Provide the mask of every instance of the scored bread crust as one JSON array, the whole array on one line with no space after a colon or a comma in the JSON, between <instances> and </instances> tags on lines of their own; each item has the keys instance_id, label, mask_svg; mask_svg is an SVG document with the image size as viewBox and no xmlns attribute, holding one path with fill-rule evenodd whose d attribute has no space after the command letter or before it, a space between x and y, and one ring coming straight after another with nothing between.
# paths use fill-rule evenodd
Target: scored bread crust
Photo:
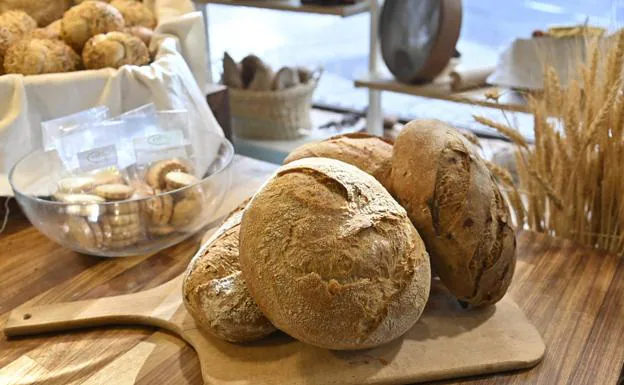
<instances>
[{"instance_id":1,"label":"scored bread crust","mask_svg":"<svg viewBox=\"0 0 624 385\"><path fill-rule=\"evenodd\" d=\"M412 221L422 236L430 255L433 268L447 288L459 299L474 306L482 306L494 303L503 297L512 279L515 267L515 233L508 223L509 214L499 189L484 162L474 151L474 147L456 130L437 120L417 120L406 125L395 141L392 164L392 180L395 196L407 211Z\"/></svg>"},{"instance_id":2,"label":"scored bread crust","mask_svg":"<svg viewBox=\"0 0 624 385\"><path fill-rule=\"evenodd\" d=\"M428 256L420 236L409 220L405 211L373 177L353 166L337 160L325 158L306 158L281 167L250 201L244 213L240 233L240 260L243 276L253 297L269 320L278 328L299 340L320 347L332 349L362 349L380 345L399 337L409 330L421 315L429 295L430 271Z\"/></svg>"},{"instance_id":3,"label":"scored bread crust","mask_svg":"<svg viewBox=\"0 0 624 385\"><path fill-rule=\"evenodd\" d=\"M296 160L311 157L322 157L336 159L350 164L373 176L389 191L391 191L390 176L391 171L392 149L392 143L380 137L362 133L351 133L332 137L323 141L305 144L297 148L288 155L284 161L284 165L290 163Z\"/></svg>"},{"instance_id":4,"label":"scored bread crust","mask_svg":"<svg viewBox=\"0 0 624 385\"><path fill-rule=\"evenodd\" d=\"M240 223L242 216L242 209L233 213L230 217L202 246L189 265L185 274L183 286L183 298L187 309L201 328L224 340L237 343L248 342L264 338L276 330L274 326L268 321L252 298L241 275L238 252Z\"/></svg>"}]
</instances>

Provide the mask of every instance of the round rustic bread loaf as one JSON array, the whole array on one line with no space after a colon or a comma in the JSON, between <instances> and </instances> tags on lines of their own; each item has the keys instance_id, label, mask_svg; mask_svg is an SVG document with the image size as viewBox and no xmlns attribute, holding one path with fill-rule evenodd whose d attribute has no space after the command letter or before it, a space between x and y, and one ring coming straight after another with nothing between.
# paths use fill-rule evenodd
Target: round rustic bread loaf
<instances>
[{"instance_id":1,"label":"round rustic bread loaf","mask_svg":"<svg viewBox=\"0 0 624 385\"><path fill-rule=\"evenodd\" d=\"M395 195L422 236L430 255L433 268L447 288L460 300L475 306L481 306L495 303L503 297L511 281L515 267L515 234L508 223L509 214L502 196L491 174L482 159L474 151L470 143L456 130L437 120L416 120L406 125L395 141L392 162L392 182Z\"/></svg>"},{"instance_id":2,"label":"round rustic bread loaf","mask_svg":"<svg viewBox=\"0 0 624 385\"><path fill-rule=\"evenodd\" d=\"M61 31L61 35L65 42L73 48L78 53L82 52L83 47L87 41L96 35L110 32L123 30L124 26L124 19L120 12L115 8L109 4L103 2L89 0L76 5L65 13L62 20Z\"/></svg>"},{"instance_id":3,"label":"round rustic bread loaf","mask_svg":"<svg viewBox=\"0 0 624 385\"><path fill-rule=\"evenodd\" d=\"M6 73L13 73L27 75L32 75L52 73L70 72L78 69L80 65L80 58L70 47L60 40L28 38L21 40L9 48L5 55L4 62L4 69Z\"/></svg>"},{"instance_id":4,"label":"round rustic bread loaf","mask_svg":"<svg viewBox=\"0 0 624 385\"><path fill-rule=\"evenodd\" d=\"M392 154L392 143L380 137L362 133L353 133L335 136L323 141L305 144L292 151L284 161L284 165L296 160L311 157L323 157L335 159L348 163L357 167L376 178L389 191L391 191L390 181L390 177Z\"/></svg>"},{"instance_id":5,"label":"round rustic bread loaf","mask_svg":"<svg viewBox=\"0 0 624 385\"><path fill-rule=\"evenodd\" d=\"M113 68L117 69L124 65L137 65L139 66L148 64L150 60L149 52L146 46L139 38L124 32L109 32L109 33L97 35L90 39L85 45L82 54L84 64L87 69Z\"/></svg>"},{"instance_id":6,"label":"round rustic bread loaf","mask_svg":"<svg viewBox=\"0 0 624 385\"><path fill-rule=\"evenodd\" d=\"M191 262L186 272L183 285L183 298L187 309L201 328L226 341L242 343L260 339L272 333L275 329L262 313L251 296L241 275L239 260L239 233L242 211L237 211L205 242Z\"/></svg>"},{"instance_id":7,"label":"round rustic bread loaf","mask_svg":"<svg viewBox=\"0 0 624 385\"><path fill-rule=\"evenodd\" d=\"M325 158L306 158L281 167L250 201L244 213L240 231L240 260L243 276L252 295L267 318L278 328L299 340L320 347L332 349L361 349L381 345L403 335L419 318L427 301L430 287L430 269L428 256L420 236L409 220L405 211L373 177L353 166L337 160Z\"/></svg>"}]
</instances>

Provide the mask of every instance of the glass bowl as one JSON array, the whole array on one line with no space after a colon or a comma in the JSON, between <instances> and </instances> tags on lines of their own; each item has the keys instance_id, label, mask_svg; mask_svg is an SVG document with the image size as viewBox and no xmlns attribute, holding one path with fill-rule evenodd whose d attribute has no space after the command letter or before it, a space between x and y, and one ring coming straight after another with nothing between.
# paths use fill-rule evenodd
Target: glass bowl
<instances>
[{"instance_id":1,"label":"glass bowl","mask_svg":"<svg viewBox=\"0 0 624 385\"><path fill-rule=\"evenodd\" d=\"M37 150L25 156L11 170L9 180L17 201L30 222L40 231L49 238L65 247L81 253L110 257L119 257L139 255L157 252L180 242L191 236L213 221L231 185L231 166L234 154L233 146L227 139L213 134L206 148L214 154L214 159L200 174L204 176L200 181L189 186L143 198L113 202L80 204L55 201L50 198L56 191L57 182L65 176L61 161L55 151L47 152Z\"/></svg>"}]
</instances>

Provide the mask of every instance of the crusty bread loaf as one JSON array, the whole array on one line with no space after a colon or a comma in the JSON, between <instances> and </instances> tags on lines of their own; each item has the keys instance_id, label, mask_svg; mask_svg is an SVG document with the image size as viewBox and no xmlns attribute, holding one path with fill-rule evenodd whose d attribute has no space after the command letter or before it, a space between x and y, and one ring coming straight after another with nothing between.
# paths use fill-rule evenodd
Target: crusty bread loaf
<instances>
[{"instance_id":1,"label":"crusty bread loaf","mask_svg":"<svg viewBox=\"0 0 624 385\"><path fill-rule=\"evenodd\" d=\"M335 136L323 141L305 144L292 151L284 161L284 165L296 160L311 157L323 157L335 159L354 165L369 174L373 176L389 191L391 191L390 180L390 174L392 155L392 143L382 138L363 133L353 133Z\"/></svg>"},{"instance_id":2,"label":"crusty bread loaf","mask_svg":"<svg viewBox=\"0 0 624 385\"><path fill-rule=\"evenodd\" d=\"M139 66L148 64L150 60L149 52L146 46L139 38L124 32L109 32L109 33L97 35L90 39L85 45L82 54L83 61L87 69L114 68L119 68L124 65L137 65Z\"/></svg>"},{"instance_id":3,"label":"crusty bread loaf","mask_svg":"<svg viewBox=\"0 0 624 385\"><path fill-rule=\"evenodd\" d=\"M433 120L417 120L406 125L395 141L392 162L392 180L395 196L407 211L412 221L423 238L430 254L433 268L450 291L459 299L475 306L489 305L496 302L503 297L511 281L515 266L515 234L508 223L509 215L502 196L483 160L474 151L470 143L459 132L439 121Z\"/></svg>"},{"instance_id":4,"label":"crusty bread loaf","mask_svg":"<svg viewBox=\"0 0 624 385\"><path fill-rule=\"evenodd\" d=\"M61 35L63 39L69 45L78 53L82 52L83 47L87 41L96 35L110 32L123 30L124 26L124 19L120 12L115 8L109 4L98 1L87 0L72 8L66 12L63 16L61 28Z\"/></svg>"},{"instance_id":5,"label":"crusty bread loaf","mask_svg":"<svg viewBox=\"0 0 624 385\"><path fill-rule=\"evenodd\" d=\"M242 215L242 211L236 211L202 246L188 267L185 275L183 287L183 298L187 309L201 328L222 339L232 342L247 342L263 338L276 330L262 313L251 296L241 275L240 269L238 247L240 222Z\"/></svg>"},{"instance_id":6,"label":"crusty bread loaf","mask_svg":"<svg viewBox=\"0 0 624 385\"><path fill-rule=\"evenodd\" d=\"M72 49L63 42L59 40L47 39L25 38L10 47L5 54L4 63L4 69L6 73L11 73L27 75L32 75L52 73L70 72L78 69L80 65L80 58Z\"/></svg>"},{"instance_id":7,"label":"crusty bread loaf","mask_svg":"<svg viewBox=\"0 0 624 385\"><path fill-rule=\"evenodd\" d=\"M405 211L373 177L353 166L337 160L325 158L305 158L281 167L251 200L244 212L240 233L240 259L243 276L252 295L265 315L275 326L303 342L328 349L361 349L384 344L404 334L418 319L427 301L430 287L430 269L428 256L420 236L409 220Z\"/></svg>"},{"instance_id":8,"label":"crusty bread loaf","mask_svg":"<svg viewBox=\"0 0 624 385\"><path fill-rule=\"evenodd\" d=\"M10 10L20 10L25 12L31 16L37 23L39 27L44 27L53 22L63 17L64 12L70 8L72 4L72 0L0 0L0 13Z\"/></svg>"}]
</instances>

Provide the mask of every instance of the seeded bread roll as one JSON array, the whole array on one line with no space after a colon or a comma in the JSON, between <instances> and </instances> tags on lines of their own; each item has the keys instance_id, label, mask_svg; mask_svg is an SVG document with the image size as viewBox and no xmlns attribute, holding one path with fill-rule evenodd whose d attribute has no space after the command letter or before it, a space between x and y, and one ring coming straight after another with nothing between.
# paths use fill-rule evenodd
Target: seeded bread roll
<instances>
[{"instance_id":1,"label":"seeded bread roll","mask_svg":"<svg viewBox=\"0 0 624 385\"><path fill-rule=\"evenodd\" d=\"M156 27L156 19L152 11L142 3L135 0L114 0L109 3L117 9L118 9L123 16L127 27L140 26L152 29Z\"/></svg>"},{"instance_id":2,"label":"seeded bread roll","mask_svg":"<svg viewBox=\"0 0 624 385\"><path fill-rule=\"evenodd\" d=\"M72 4L72 0L0 0L0 13L10 10L21 10L28 14L35 20L39 27L44 27L53 22L63 17L64 12L70 8Z\"/></svg>"},{"instance_id":3,"label":"seeded bread roll","mask_svg":"<svg viewBox=\"0 0 624 385\"><path fill-rule=\"evenodd\" d=\"M186 272L183 285L183 297L186 308L201 328L224 340L238 343L247 342L260 339L272 333L275 329L262 313L251 296L241 275L238 250L240 222L242 215L242 211L236 211L202 246L191 262Z\"/></svg>"},{"instance_id":4,"label":"seeded bread roll","mask_svg":"<svg viewBox=\"0 0 624 385\"><path fill-rule=\"evenodd\" d=\"M22 39L11 47L6 53L4 61L4 69L6 73L13 73L27 75L33 75L51 73L71 72L79 69L80 63L80 58L72 49L63 42L59 40L45 39Z\"/></svg>"},{"instance_id":5,"label":"seeded bread roll","mask_svg":"<svg viewBox=\"0 0 624 385\"><path fill-rule=\"evenodd\" d=\"M392 162L392 177L394 193L423 238L430 254L433 268L447 288L460 300L475 306L482 306L494 303L503 297L511 281L515 267L515 234L508 223L509 214L501 194L483 160L475 153L471 144L456 130L437 120L417 120L406 125L395 141Z\"/></svg>"},{"instance_id":6,"label":"seeded bread roll","mask_svg":"<svg viewBox=\"0 0 624 385\"><path fill-rule=\"evenodd\" d=\"M114 68L118 68L124 65L144 65L148 64L150 60L149 51L143 42L138 38L129 34L121 32L109 32L111 33L97 35L90 39L85 46L82 54L84 64L87 69Z\"/></svg>"},{"instance_id":7,"label":"seeded bread roll","mask_svg":"<svg viewBox=\"0 0 624 385\"><path fill-rule=\"evenodd\" d=\"M311 157L323 157L335 159L348 163L357 167L376 178L390 192L390 177L392 154L392 144L382 138L362 133L353 133L335 136L326 140L302 145L289 154L284 161L284 165L296 160Z\"/></svg>"},{"instance_id":8,"label":"seeded bread roll","mask_svg":"<svg viewBox=\"0 0 624 385\"><path fill-rule=\"evenodd\" d=\"M64 14L62 21L61 34L66 43L72 47L77 52L82 52L84 46L87 41L96 35L110 32L123 30L124 26L124 19L120 12L115 8L109 4L103 2L87 0L72 8Z\"/></svg>"},{"instance_id":9,"label":"seeded bread roll","mask_svg":"<svg viewBox=\"0 0 624 385\"><path fill-rule=\"evenodd\" d=\"M135 26L131 27L126 27L123 31L134 36L138 38L148 47L149 47L151 41L155 34L152 29L140 26Z\"/></svg>"},{"instance_id":10,"label":"seeded bread roll","mask_svg":"<svg viewBox=\"0 0 624 385\"><path fill-rule=\"evenodd\" d=\"M272 324L299 340L319 347L333 349L363 349L387 343L408 331L420 317L428 297L430 286L430 269L428 256L420 236L409 220L405 211L374 178L355 167L340 161L326 158L306 158L281 167L250 201L243 215L240 232L240 261L244 279L254 299Z\"/></svg>"},{"instance_id":11,"label":"seeded bread roll","mask_svg":"<svg viewBox=\"0 0 624 385\"><path fill-rule=\"evenodd\" d=\"M36 26L36 21L23 11L9 11L0 14L0 74L4 73L3 64L6 51L15 43L28 34L35 30Z\"/></svg>"}]
</instances>

